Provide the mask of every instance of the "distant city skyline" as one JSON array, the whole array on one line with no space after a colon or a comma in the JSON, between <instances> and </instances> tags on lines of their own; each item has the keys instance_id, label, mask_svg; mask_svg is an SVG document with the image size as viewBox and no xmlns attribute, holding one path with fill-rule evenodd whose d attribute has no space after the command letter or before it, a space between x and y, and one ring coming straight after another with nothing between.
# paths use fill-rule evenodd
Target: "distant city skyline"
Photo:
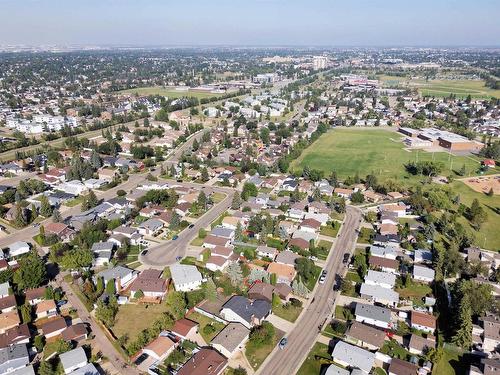
<instances>
[{"instance_id":1,"label":"distant city skyline","mask_svg":"<svg viewBox=\"0 0 500 375\"><path fill-rule=\"evenodd\" d=\"M181 2L154 0L89 0L85 1L59 0L24 0L0 0L0 45L32 45L159 46L215 46L219 45L246 46L498 46L500 39L500 1L488 0L467 1L463 0L423 0L416 3L391 0L358 0L348 1L326 0L188 0Z\"/></svg>"}]
</instances>

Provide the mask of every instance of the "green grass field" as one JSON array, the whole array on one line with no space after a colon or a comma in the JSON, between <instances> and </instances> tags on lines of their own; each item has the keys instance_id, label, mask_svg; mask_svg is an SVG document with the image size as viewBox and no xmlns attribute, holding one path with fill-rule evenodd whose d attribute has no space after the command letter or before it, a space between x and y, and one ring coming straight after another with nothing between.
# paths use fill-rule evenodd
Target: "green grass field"
<instances>
[{"instance_id":1,"label":"green grass field","mask_svg":"<svg viewBox=\"0 0 500 375\"><path fill-rule=\"evenodd\" d=\"M422 96L447 97L454 93L458 97L466 97L470 94L474 98L492 98L490 97L500 98L500 90L494 90L485 86L485 82L481 80L432 80L428 81L422 80L411 80L410 86L417 86Z\"/></svg>"},{"instance_id":2,"label":"green grass field","mask_svg":"<svg viewBox=\"0 0 500 375\"><path fill-rule=\"evenodd\" d=\"M497 229L500 228L500 195L491 196L491 197L473 190L460 181L455 181L450 185L455 193L460 195L460 202L468 206L471 204L474 199L478 199L487 213L488 217L487 221L482 225L480 231L470 230L475 234L475 239L474 243L478 246L491 250L500 251L500 230ZM470 227L469 222L464 218L460 216L459 221L467 227Z\"/></svg>"},{"instance_id":3,"label":"green grass field","mask_svg":"<svg viewBox=\"0 0 500 375\"><path fill-rule=\"evenodd\" d=\"M296 375L316 375L321 373L322 367L326 367L330 363L332 362L332 358L329 352L328 346L320 342L316 342L307 357L298 371Z\"/></svg>"},{"instance_id":4,"label":"green grass field","mask_svg":"<svg viewBox=\"0 0 500 375\"><path fill-rule=\"evenodd\" d=\"M450 168L459 169L464 163L468 172L475 172L480 165L477 157L455 156L444 152L406 151L401 141L402 136L396 132L383 129L338 128L323 134L319 139L303 152L301 156L292 163L291 170L296 171L302 169L307 165L312 169L318 169L324 171L327 177L334 169L340 178L353 177L357 172L361 178L372 172L382 180L390 178L402 182L417 178L407 174L403 165L410 161L416 161L418 156L418 161L431 160L444 162L445 170L441 173L445 176L451 174Z\"/></svg>"},{"instance_id":5,"label":"green grass field","mask_svg":"<svg viewBox=\"0 0 500 375\"><path fill-rule=\"evenodd\" d=\"M125 90L117 91L116 94L136 94L140 96L157 95L165 96L169 98L192 97L199 98L197 99L221 96L223 94L215 94L207 92L191 91L185 91L175 90L175 88L171 88L156 86L146 87L136 88Z\"/></svg>"}]
</instances>

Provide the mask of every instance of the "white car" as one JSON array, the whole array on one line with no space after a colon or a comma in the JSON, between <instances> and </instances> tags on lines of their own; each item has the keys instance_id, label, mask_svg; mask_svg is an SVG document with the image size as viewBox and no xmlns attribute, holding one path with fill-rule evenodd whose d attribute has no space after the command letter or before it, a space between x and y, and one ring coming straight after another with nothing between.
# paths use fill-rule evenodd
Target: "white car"
<instances>
[{"instance_id":1,"label":"white car","mask_svg":"<svg viewBox=\"0 0 500 375\"><path fill-rule=\"evenodd\" d=\"M323 270L319 278L319 284L324 284L326 280L327 272L326 270Z\"/></svg>"}]
</instances>

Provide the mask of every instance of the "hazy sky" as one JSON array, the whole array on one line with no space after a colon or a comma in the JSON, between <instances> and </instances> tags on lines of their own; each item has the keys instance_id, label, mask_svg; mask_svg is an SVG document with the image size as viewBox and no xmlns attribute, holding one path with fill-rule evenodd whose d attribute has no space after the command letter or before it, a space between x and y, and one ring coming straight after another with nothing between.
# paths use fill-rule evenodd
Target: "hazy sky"
<instances>
[{"instance_id":1,"label":"hazy sky","mask_svg":"<svg viewBox=\"0 0 500 375\"><path fill-rule=\"evenodd\" d=\"M377 46L400 45L500 45L500 0L247 0L20 0L0 0L0 45L11 44L61 44L166 45L369 45Z\"/></svg>"}]
</instances>

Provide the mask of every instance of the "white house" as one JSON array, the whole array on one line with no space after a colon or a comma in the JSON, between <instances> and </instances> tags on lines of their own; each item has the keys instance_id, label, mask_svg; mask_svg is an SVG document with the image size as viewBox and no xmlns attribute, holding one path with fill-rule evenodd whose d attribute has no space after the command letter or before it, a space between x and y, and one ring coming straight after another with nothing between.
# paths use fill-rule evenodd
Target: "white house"
<instances>
[{"instance_id":1,"label":"white house","mask_svg":"<svg viewBox=\"0 0 500 375\"><path fill-rule=\"evenodd\" d=\"M176 264L170 266L171 275L176 291L181 291L185 292L194 290L199 289L202 283L203 279L201 274L195 266L191 265Z\"/></svg>"},{"instance_id":2,"label":"white house","mask_svg":"<svg viewBox=\"0 0 500 375\"><path fill-rule=\"evenodd\" d=\"M395 286L396 276L392 273L383 272L371 270L370 269L365 277L365 284L379 286L384 288L391 289Z\"/></svg>"},{"instance_id":3,"label":"white house","mask_svg":"<svg viewBox=\"0 0 500 375\"><path fill-rule=\"evenodd\" d=\"M31 248L29 243L22 241L18 241L14 243L10 245L9 244L8 251L9 257L16 257L25 254L29 252Z\"/></svg>"},{"instance_id":4,"label":"white house","mask_svg":"<svg viewBox=\"0 0 500 375\"><path fill-rule=\"evenodd\" d=\"M433 281L435 276L435 271L432 269L424 266L414 265L413 270L413 276L414 280L421 281L427 283L429 283Z\"/></svg>"},{"instance_id":5,"label":"white house","mask_svg":"<svg viewBox=\"0 0 500 375\"><path fill-rule=\"evenodd\" d=\"M81 346L77 348L61 354L59 356L65 374L69 374L79 369L84 367L87 363L87 357L85 351Z\"/></svg>"},{"instance_id":6,"label":"white house","mask_svg":"<svg viewBox=\"0 0 500 375\"><path fill-rule=\"evenodd\" d=\"M80 195L88 191L89 189L81 181L77 180L71 180L58 185L56 189L76 196Z\"/></svg>"},{"instance_id":7,"label":"white house","mask_svg":"<svg viewBox=\"0 0 500 375\"><path fill-rule=\"evenodd\" d=\"M389 328L391 325L391 311L386 308L372 305L359 303L356 303L355 311L356 321L376 326L382 328Z\"/></svg>"},{"instance_id":8,"label":"white house","mask_svg":"<svg viewBox=\"0 0 500 375\"><path fill-rule=\"evenodd\" d=\"M394 307L396 307L399 301L399 294L391 289L385 288L378 285L374 285L363 283L361 286L360 291L361 297L370 301Z\"/></svg>"},{"instance_id":9,"label":"white house","mask_svg":"<svg viewBox=\"0 0 500 375\"><path fill-rule=\"evenodd\" d=\"M271 259L273 261L278 253L277 249L275 248L263 245L260 246L258 246L256 250L258 256L262 257L266 257Z\"/></svg>"},{"instance_id":10,"label":"white house","mask_svg":"<svg viewBox=\"0 0 500 375\"><path fill-rule=\"evenodd\" d=\"M361 370L364 374L369 374L374 364L375 358L375 354L367 350L361 348L357 346L349 344L343 341L338 341L333 350L332 355L333 360L339 364L343 366Z\"/></svg>"}]
</instances>

